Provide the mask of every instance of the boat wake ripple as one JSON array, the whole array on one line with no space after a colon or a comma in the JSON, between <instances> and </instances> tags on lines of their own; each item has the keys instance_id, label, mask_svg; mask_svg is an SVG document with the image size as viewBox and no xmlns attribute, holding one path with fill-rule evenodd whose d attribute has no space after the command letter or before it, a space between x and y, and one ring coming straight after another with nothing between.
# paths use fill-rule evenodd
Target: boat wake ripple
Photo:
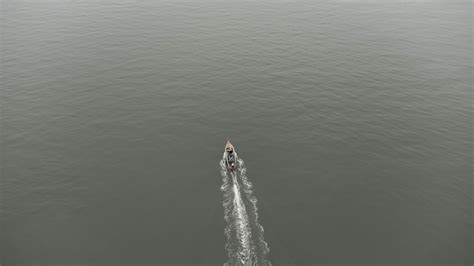
<instances>
[{"instance_id":1,"label":"boat wake ripple","mask_svg":"<svg viewBox=\"0 0 474 266\"><path fill-rule=\"evenodd\" d=\"M263 235L264 231L263 227L258 223L257 200L252 191L252 184L246 176L246 169L243 160L238 159L239 166L236 172L227 172L223 159L220 163L223 183L221 187L223 194L224 217L226 222L226 226L224 231L227 241L225 248L228 254L228 261L224 264L225 266L242 265L271 265L267 258L268 257L269 249Z\"/></svg>"}]
</instances>

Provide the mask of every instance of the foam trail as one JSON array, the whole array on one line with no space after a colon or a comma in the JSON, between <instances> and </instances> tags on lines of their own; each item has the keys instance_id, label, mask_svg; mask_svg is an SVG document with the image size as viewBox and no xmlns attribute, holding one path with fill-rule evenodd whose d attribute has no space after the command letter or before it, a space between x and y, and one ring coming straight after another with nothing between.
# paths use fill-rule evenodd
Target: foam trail
<instances>
[{"instance_id":1,"label":"foam trail","mask_svg":"<svg viewBox=\"0 0 474 266\"><path fill-rule=\"evenodd\" d=\"M243 193L246 198L247 206L248 217L250 226L252 229L252 234L255 251L258 256L255 257L255 265L271 265L267 258L268 257L269 249L268 245L264 239L264 230L263 226L259 224L258 220L258 216L257 199L254 195L252 189L253 185L249 180L246 175L246 168L243 160L239 158L238 160L239 164L239 168L240 178L242 182L243 186Z\"/></svg>"},{"instance_id":2,"label":"foam trail","mask_svg":"<svg viewBox=\"0 0 474 266\"><path fill-rule=\"evenodd\" d=\"M227 224L224 231L227 241L225 247L228 254L228 261L223 265L271 265L267 258L269 250L268 246L263 237L263 227L258 223L257 202L252 190L252 184L245 175L246 171L243 160L238 159L239 164L238 171L233 173L227 172L224 161L220 161L223 184L221 188L224 198L223 204L224 210L224 217Z\"/></svg>"}]
</instances>

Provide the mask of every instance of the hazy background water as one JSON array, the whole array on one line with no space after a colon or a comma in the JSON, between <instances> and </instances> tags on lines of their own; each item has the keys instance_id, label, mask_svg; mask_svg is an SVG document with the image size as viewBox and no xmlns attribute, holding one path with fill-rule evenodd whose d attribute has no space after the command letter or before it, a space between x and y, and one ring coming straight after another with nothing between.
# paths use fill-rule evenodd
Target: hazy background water
<instances>
[{"instance_id":1,"label":"hazy background water","mask_svg":"<svg viewBox=\"0 0 474 266\"><path fill-rule=\"evenodd\" d=\"M472 3L466 2L383 1L269 2L199 2L119 1L7 1L2 1L2 234L2 260L4 265L134 265L138 264L219 265L226 261L221 185L218 162L227 136L233 141L246 163L258 202L260 216L273 265L330 264L334 265L431 264L472 264L472 144L471 21Z\"/></svg>"}]
</instances>

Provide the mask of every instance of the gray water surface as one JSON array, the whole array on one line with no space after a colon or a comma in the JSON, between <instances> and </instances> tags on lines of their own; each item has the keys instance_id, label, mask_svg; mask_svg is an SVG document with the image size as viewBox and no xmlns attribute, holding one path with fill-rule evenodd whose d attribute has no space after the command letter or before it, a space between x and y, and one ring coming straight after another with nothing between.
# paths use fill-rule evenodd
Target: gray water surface
<instances>
[{"instance_id":1,"label":"gray water surface","mask_svg":"<svg viewBox=\"0 0 474 266\"><path fill-rule=\"evenodd\" d=\"M230 137L247 166L247 174L258 202L259 222L264 228L272 265L434 265L472 265L472 252L472 102L472 3L413 1L238 2L86 1L7 1L2 2L2 181L2 247L2 265L221 265L227 260L219 162L226 139Z\"/></svg>"}]
</instances>

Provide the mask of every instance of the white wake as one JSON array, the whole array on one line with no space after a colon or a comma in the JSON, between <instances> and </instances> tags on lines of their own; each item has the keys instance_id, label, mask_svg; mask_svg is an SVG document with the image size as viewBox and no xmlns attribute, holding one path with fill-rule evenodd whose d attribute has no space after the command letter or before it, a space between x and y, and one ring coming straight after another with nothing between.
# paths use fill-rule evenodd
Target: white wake
<instances>
[{"instance_id":1,"label":"white wake","mask_svg":"<svg viewBox=\"0 0 474 266\"><path fill-rule=\"evenodd\" d=\"M226 226L224 231L227 241L225 248L228 254L228 261L223 264L227 266L236 265L271 265L267 258L269 251L268 246L263 237L263 227L258 223L257 200L253 194L252 188L252 184L246 176L246 169L243 161L239 157L237 172L227 172L223 159L220 163L223 182L221 189L223 192L223 197L224 217L226 222Z\"/></svg>"}]
</instances>

